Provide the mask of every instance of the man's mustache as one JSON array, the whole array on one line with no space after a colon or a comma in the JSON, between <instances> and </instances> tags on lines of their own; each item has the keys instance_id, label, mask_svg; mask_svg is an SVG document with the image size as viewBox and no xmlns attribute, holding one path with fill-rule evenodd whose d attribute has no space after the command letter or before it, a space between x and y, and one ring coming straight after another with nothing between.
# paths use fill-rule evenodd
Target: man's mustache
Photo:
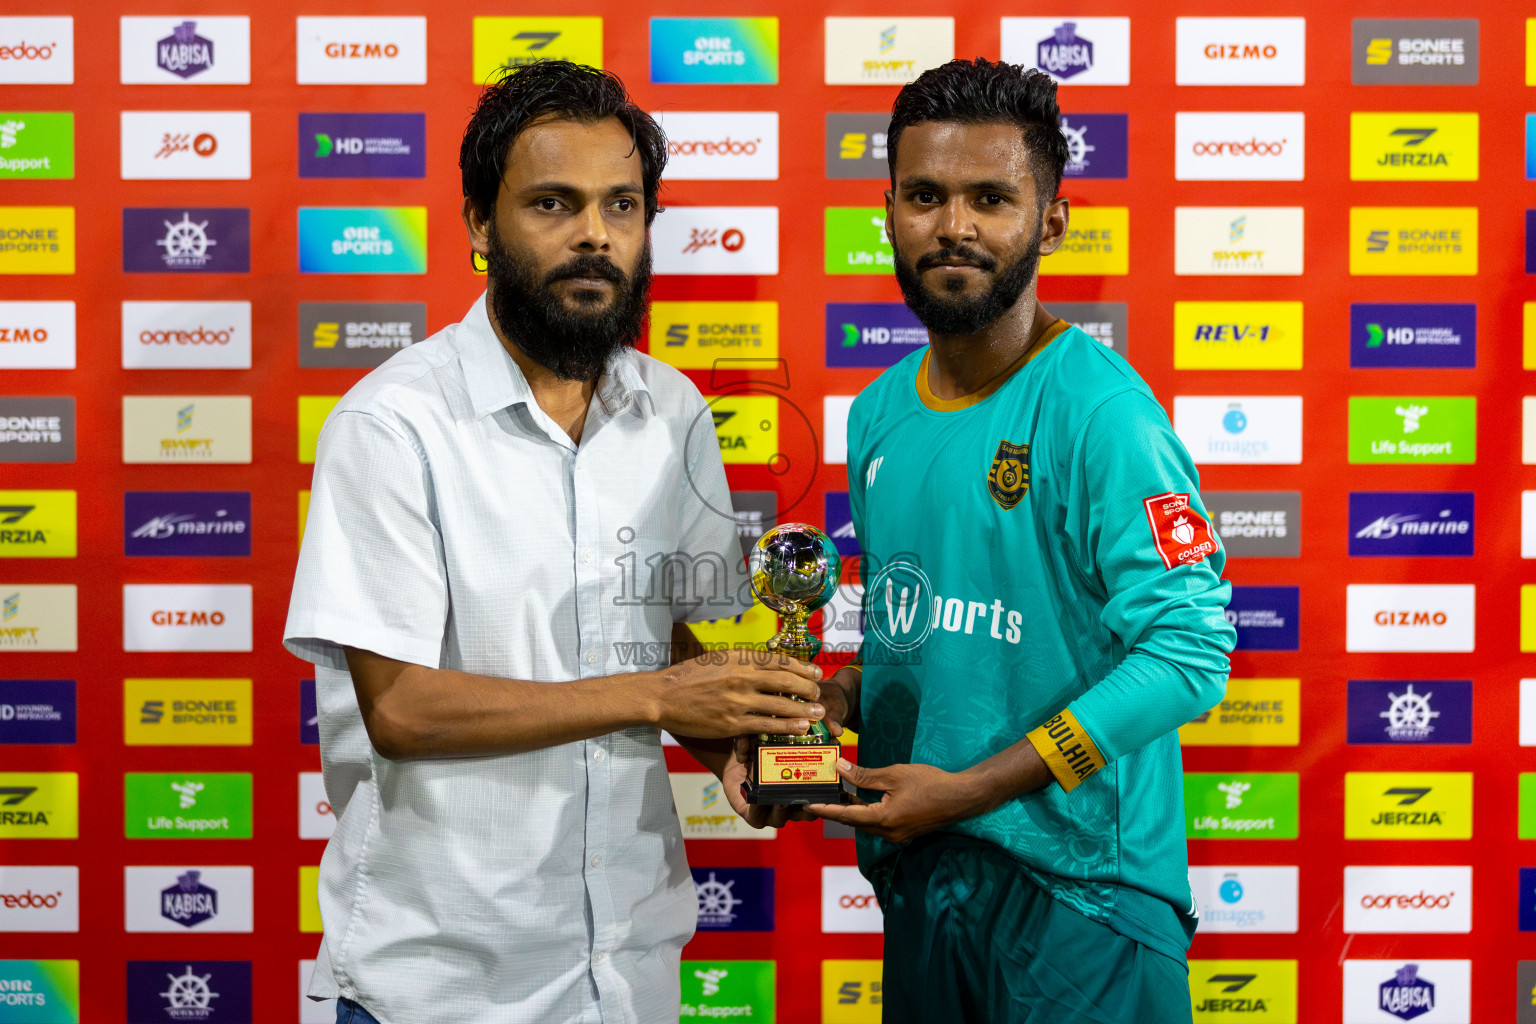
<instances>
[{"instance_id":1,"label":"man's mustache","mask_svg":"<svg viewBox=\"0 0 1536 1024\"><path fill-rule=\"evenodd\" d=\"M919 257L915 264L915 269L920 272L942 265L968 264L988 272L996 271L997 261L988 255L977 250L961 245L962 246L947 247Z\"/></svg>"},{"instance_id":2,"label":"man's mustache","mask_svg":"<svg viewBox=\"0 0 1536 1024\"><path fill-rule=\"evenodd\" d=\"M546 287L560 280L575 278L601 278L623 288L628 282L628 276L609 259L605 257L592 255L579 255L547 273L544 277L542 283Z\"/></svg>"}]
</instances>

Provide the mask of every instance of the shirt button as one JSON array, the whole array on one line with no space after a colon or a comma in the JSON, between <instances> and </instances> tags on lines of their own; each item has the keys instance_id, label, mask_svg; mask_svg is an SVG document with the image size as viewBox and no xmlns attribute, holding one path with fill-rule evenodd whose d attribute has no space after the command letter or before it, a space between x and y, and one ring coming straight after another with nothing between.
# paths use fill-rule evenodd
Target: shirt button
<instances>
[{"instance_id":1,"label":"shirt button","mask_svg":"<svg viewBox=\"0 0 1536 1024\"><path fill-rule=\"evenodd\" d=\"M590 865L594 868L600 868L604 861L603 855L599 853L593 855L590 860Z\"/></svg>"},{"instance_id":2,"label":"shirt button","mask_svg":"<svg viewBox=\"0 0 1536 1024\"><path fill-rule=\"evenodd\" d=\"M586 654L585 659L588 664L595 664L598 660L598 655L596 651L591 651Z\"/></svg>"},{"instance_id":3,"label":"shirt button","mask_svg":"<svg viewBox=\"0 0 1536 1024\"><path fill-rule=\"evenodd\" d=\"M607 958L607 954L602 951L598 951L593 954L592 959L592 963L599 965L605 962Z\"/></svg>"},{"instance_id":4,"label":"shirt button","mask_svg":"<svg viewBox=\"0 0 1536 1024\"><path fill-rule=\"evenodd\" d=\"M583 550L582 557L584 564L591 565L594 559L594 553L592 549L588 548Z\"/></svg>"},{"instance_id":5,"label":"shirt button","mask_svg":"<svg viewBox=\"0 0 1536 1024\"><path fill-rule=\"evenodd\" d=\"M601 762L605 760L607 755L604 749L598 747L593 754L593 760L596 762Z\"/></svg>"}]
</instances>

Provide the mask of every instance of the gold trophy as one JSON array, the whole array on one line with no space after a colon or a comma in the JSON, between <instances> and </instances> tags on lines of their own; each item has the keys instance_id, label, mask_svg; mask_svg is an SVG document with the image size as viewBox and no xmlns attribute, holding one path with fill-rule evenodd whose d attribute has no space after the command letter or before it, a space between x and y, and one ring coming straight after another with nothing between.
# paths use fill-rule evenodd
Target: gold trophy
<instances>
[{"instance_id":1,"label":"gold trophy","mask_svg":"<svg viewBox=\"0 0 1536 1024\"><path fill-rule=\"evenodd\" d=\"M765 533L748 555L752 589L759 600L783 619L778 633L767 641L767 649L811 663L822 648L821 640L808 632L805 624L812 613L827 603L835 593L840 575L840 559L832 540L818 528L802 523L785 523ZM746 793L750 804L773 805L846 802L845 789L836 768L841 746L823 722L814 721L805 736L759 734L751 738Z\"/></svg>"}]
</instances>

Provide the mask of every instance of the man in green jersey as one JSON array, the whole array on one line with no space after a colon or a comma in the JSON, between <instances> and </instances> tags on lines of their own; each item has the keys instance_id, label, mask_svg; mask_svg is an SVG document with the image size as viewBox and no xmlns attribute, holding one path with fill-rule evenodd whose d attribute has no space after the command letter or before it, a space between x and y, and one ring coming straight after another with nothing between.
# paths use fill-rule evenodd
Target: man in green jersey
<instances>
[{"instance_id":1,"label":"man in green jersey","mask_svg":"<svg viewBox=\"0 0 1536 1024\"><path fill-rule=\"evenodd\" d=\"M855 400L848 422L848 466L853 522L863 549L866 629L861 662L821 684L828 717L858 730L860 765L840 767L868 802L808 810L858 828L858 858L885 910L885 1021L1188 1022L1191 1016L1185 956L1196 915L1188 881L1178 728L1222 698L1235 636L1225 617L1224 555L1198 494L1197 471L1148 387L1122 358L1038 305L1038 259L1055 251L1067 233L1068 201L1056 196L1066 157L1053 81L1040 72L980 59L947 63L902 88L887 136L893 187L886 194L887 226L903 296L930 333L931 345L888 370Z\"/></svg>"}]
</instances>

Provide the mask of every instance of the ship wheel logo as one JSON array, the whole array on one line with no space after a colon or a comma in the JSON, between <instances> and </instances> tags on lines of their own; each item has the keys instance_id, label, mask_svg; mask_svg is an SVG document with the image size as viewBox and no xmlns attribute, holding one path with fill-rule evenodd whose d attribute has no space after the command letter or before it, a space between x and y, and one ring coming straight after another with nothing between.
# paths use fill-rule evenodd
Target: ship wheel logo
<instances>
[{"instance_id":1,"label":"ship wheel logo","mask_svg":"<svg viewBox=\"0 0 1536 1024\"><path fill-rule=\"evenodd\" d=\"M1433 730L1432 719L1440 716L1440 712L1432 709L1430 703L1433 693L1415 694L1411 682L1401 696L1389 691L1387 695L1390 702L1388 709L1380 713L1379 717L1387 719L1387 733L1391 739L1426 739Z\"/></svg>"},{"instance_id":2,"label":"ship wheel logo","mask_svg":"<svg viewBox=\"0 0 1536 1024\"><path fill-rule=\"evenodd\" d=\"M217 244L216 240L208 238L206 231L208 220L197 223L192 222L188 213L184 212L182 220L176 222L164 221L167 231L165 237L155 243L165 249L163 258L168 266L179 267L202 267L209 261L208 248Z\"/></svg>"},{"instance_id":3,"label":"ship wheel logo","mask_svg":"<svg viewBox=\"0 0 1536 1024\"><path fill-rule=\"evenodd\" d=\"M727 922L735 916L735 908L745 901L734 897L733 891L734 880L727 882L718 881L715 874L712 870L705 881L696 884L698 911L699 918L719 922Z\"/></svg>"},{"instance_id":4,"label":"ship wheel logo","mask_svg":"<svg viewBox=\"0 0 1536 1024\"><path fill-rule=\"evenodd\" d=\"M1088 143L1086 137L1088 126L1084 125L1074 128L1069 126L1064 117L1060 125L1060 130L1067 144L1069 165L1080 166L1085 162L1088 153L1095 151L1096 147Z\"/></svg>"},{"instance_id":5,"label":"ship wheel logo","mask_svg":"<svg viewBox=\"0 0 1536 1024\"><path fill-rule=\"evenodd\" d=\"M211 1000L219 996L209 988L208 980L212 977L211 973L200 976L194 974L191 965L187 965L185 974L179 976L168 974L169 988L158 995L167 1000L169 1010L206 1010L210 1008ZM204 1019L207 1015L193 1015L171 1014L178 1019Z\"/></svg>"}]
</instances>

